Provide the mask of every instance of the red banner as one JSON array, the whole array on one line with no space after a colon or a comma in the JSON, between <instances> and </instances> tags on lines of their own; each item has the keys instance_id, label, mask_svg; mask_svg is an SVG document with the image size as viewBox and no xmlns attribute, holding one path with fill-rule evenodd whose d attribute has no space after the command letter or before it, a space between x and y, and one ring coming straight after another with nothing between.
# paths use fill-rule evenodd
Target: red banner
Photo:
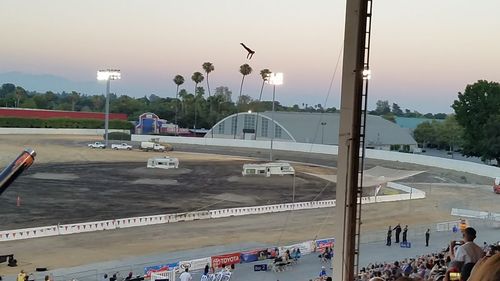
<instances>
[{"instance_id":1,"label":"red banner","mask_svg":"<svg viewBox=\"0 0 500 281\"><path fill-rule=\"evenodd\" d=\"M234 253L222 255L214 256L211 257L212 265L213 268L217 268L222 267L222 265L228 266L229 265L236 264L240 263L240 257L241 253L237 252L239 253Z\"/></svg>"}]
</instances>

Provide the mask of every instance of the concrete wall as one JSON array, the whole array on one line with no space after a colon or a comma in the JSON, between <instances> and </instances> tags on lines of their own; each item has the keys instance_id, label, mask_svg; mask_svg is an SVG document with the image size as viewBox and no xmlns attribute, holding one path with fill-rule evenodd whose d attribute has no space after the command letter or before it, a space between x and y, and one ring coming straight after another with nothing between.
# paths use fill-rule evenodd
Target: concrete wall
<instances>
[{"instance_id":1,"label":"concrete wall","mask_svg":"<svg viewBox=\"0 0 500 281\"><path fill-rule=\"evenodd\" d=\"M470 173L490 177L496 177L500 176L500 168L483 164L417 154L395 152L391 151L367 149L366 154L367 158L408 163L441 168ZM228 139L206 138L179 137L161 136L132 135L132 141L148 141L153 137L159 137L161 142L191 144L214 146L239 147L251 148L270 149L270 141ZM275 141L273 145L275 150L294 151L309 153L318 153L332 155L338 155L338 146L305 143L285 142L279 142Z\"/></svg>"},{"instance_id":2,"label":"concrete wall","mask_svg":"<svg viewBox=\"0 0 500 281\"><path fill-rule=\"evenodd\" d=\"M104 135L104 129L78 129L56 128L0 128L0 135L12 134L21 135L29 135L33 134L42 135L83 135L96 136L100 136ZM110 129L109 132L121 132L125 133L130 134L129 130Z\"/></svg>"}]
</instances>

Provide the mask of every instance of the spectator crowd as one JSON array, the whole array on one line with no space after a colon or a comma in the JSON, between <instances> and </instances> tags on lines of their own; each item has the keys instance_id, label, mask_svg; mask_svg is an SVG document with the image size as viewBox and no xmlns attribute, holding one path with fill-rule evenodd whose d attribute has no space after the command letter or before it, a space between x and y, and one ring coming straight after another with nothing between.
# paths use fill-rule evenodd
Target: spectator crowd
<instances>
[{"instance_id":1,"label":"spectator crowd","mask_svg":"<svg viewBox=\"0 0 500 281\"><path fill-rule=\"evenodd\" d=\"M393 262L375 263L368 264L366 267L361 268L357 277L357 281L406 281L410 280L427 281L500 281L500 242L493 244L484 243L482 248L475 243L476 233L475 228L468 227L463 230L463 240L457 241L453 241L445 248L440 252L428 254Z\"/></svg>"}]
</instances>

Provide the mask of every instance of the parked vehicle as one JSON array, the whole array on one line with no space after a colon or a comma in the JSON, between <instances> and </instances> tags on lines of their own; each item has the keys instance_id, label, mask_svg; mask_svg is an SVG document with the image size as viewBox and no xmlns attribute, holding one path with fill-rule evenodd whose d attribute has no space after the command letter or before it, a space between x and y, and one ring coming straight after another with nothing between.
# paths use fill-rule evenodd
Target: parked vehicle
<instances>
[{"instance_id":1,"label":"parked vehicle","mask_svg":"<svg viewBox=\"0 0 500 281\"><path fill-rule=\"evenodd\" d=\"M500 177L496 177L494 181L493 190L496 194L500 194Z\"/></svg>"},{"instance_id":2,"label":"parked vehicle","mask_svg":"<svg viewBox=\"0 0 500 281\"><path fill-rule=\"evenodd\" d=\"M157 151L161 152L166 151L166 150L165 146L152 142L141 142L141 150L146 151Z\"/></svg>"},{"instance_id":3,"label":"parked vehicle","mask_svg":"<svg viewBox=\"0 0 500 281\"><path fill-rule=\"evenodd\" d=\"M100 142L96 142L94 143L88 144L88 147L92 148L96 148L105 149L106 147L104 143Z\"/></svg>"},{"instance_id":4,"label":"parked vehicle","mask_svg":"<svg viewBox=\"0 0 500 281\"><path fill-rule=\"evenodd\" d=\"M111 148L117 150L132 150L133 147L130 145L126 143L123 143L119 144L112 144Z\"/></svg>"}]
</instances>

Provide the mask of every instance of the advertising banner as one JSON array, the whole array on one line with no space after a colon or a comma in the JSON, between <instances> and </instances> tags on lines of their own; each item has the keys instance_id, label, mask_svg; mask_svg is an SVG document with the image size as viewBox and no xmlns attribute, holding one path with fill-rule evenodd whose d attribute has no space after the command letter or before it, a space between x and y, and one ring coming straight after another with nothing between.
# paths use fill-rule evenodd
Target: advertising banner
<instances>
[{"instance_id":1,"label":"advertising banner","mask_svg":"<svg viewBox=\"0 0 500 281\"><path fill-rule=\"evenodd\" d=\"M192 271L195 270L197 270L204 269L207 264L210 265L211 265L211 258L209 257L205 258L203 258L187 261L183 261L179 262L179 266L181 270L182 271L183 271L187 268Z\"/></svg>"},{"instance_id":2,"label":"advertising banner","mask_svg":"<svg viewBox=\"0 0 500 281\"><path fill-rule=\"evenodd\" d=\"M328 238L326 239L316 240L316 250L318 250L322 251L327 247L331 248L334 246L335 240L334 238Z\"/></svg>"},{"instance_id":3,"label":"advertising banner","mask_svg":"<svg viewBox=\"0 0 500 281\"><path fill-rule=\"evenodd\" d=\"M144 269L144 273L145 277L151 277L151 273L165 271L171 270L178 267L179 265L179 263L177 261L176 263L164 264L153 266L145 267Z\"/></svg>"},{"instance_id":4,"label":"advertising banner","mask_svg":"<svg viewBox=\"0 0 500 281\"><path fill-rule=\"evenodd\" d=\"M212 265L213 268L219 268L223 265L227 266L229 265L236 264L240 263L240 258L241 252L236 252L238 253L233 253L229 254L214 256L211 257Z\"/></svg>"},{"instance_id":5,"label":"advertising banner","mask_svg":"<svg viewBox=\"0 0 500 281\"><path fill-rule=\"evenodd\" d=\"M264 252L263 255L264 259L267 259L267 250L263 249L259 249L250 251L242 252L241 255L241 262L243 263L247 263L257 261L259 260L259 256L260 256L262 252Z\"/></svg>"}]
</instances>

